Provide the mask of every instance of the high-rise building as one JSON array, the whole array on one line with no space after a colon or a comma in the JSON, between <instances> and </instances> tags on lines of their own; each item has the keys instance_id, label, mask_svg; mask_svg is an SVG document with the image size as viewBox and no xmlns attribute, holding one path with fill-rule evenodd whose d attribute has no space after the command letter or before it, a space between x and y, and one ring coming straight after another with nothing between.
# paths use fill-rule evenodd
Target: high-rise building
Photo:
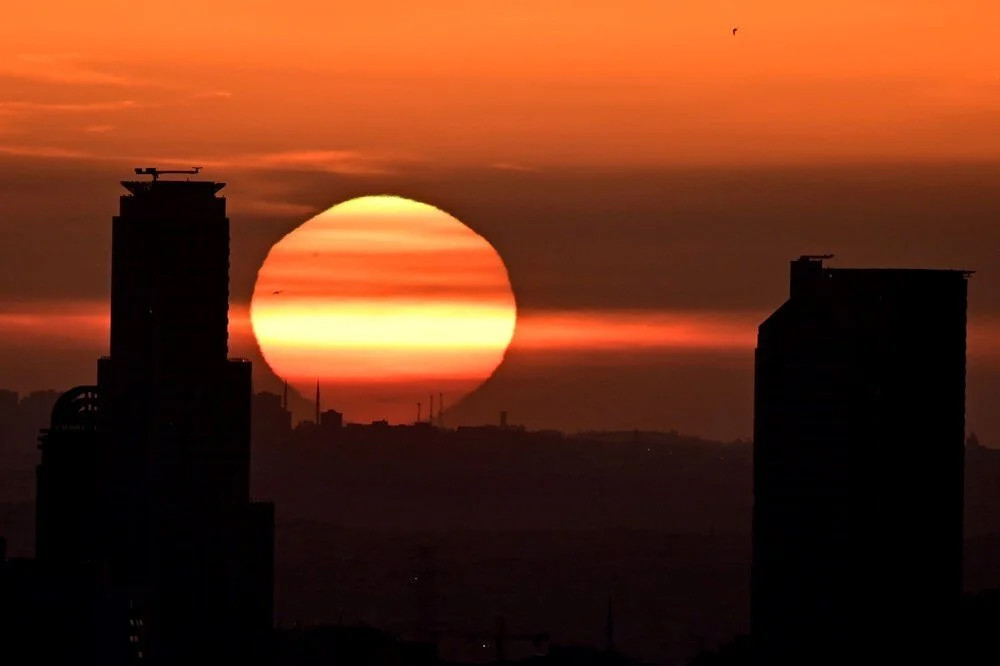
<instances>
[{"instance_id":1,"label":"high-rise building","mask_svg":"<svg viewBox=\"0 0 1000 666\"><path fill-rule=\"evenodd\" d=\"M39 473L39 560L57 558L64 544L83 539L76 549L94 548L100 579L93 612L112 619L111 642L99 659L102 664L133 660L151 664L252 663L266 656L273 614L273 505L253 502L249 496L251 369L249 361L227 358L229 224L219 182L160 179L156 170L144 170L153 181L127 181L112 231L110 355L98 361L98 386L81 388L53 418L53 427L42 437L43 461ZM81 488L95 496L93 509L72 503ZM73 511L94 519L74 530ZM91 461L76 461L80 475L73 475L70 463L89 453Z\"/></svg>"},{"instance_id":2,"label":"high-rise building","mask_svg":"<svg viewBox=\"0 0 1000 666\"><path fill-rule=\"evenodd\" d=\"M940 654L951 638L961 595L966 336L967 272L948 270L840 269L823 266L823 257L803 257L791 263L790 298L760 325L756 352L752 601L752 632L763 663L858 663L867 659Z\"/></svg>"},{"instance_id":3,"label":"high-rise building","mask_svg":"<svg viewBox=\"0 0 1000 666\"><path fill-rule=\"evenodd\" d=\"M260 653L256 640L267 635L271 624L271 558L273 514L270 505L252 504L249 498L251 363L227 358L228 314L229 225L225 199L216 195L225 184L205 181L158 180L122 182L129 194L121 196L120 213L112 223L111 354L99 362L99 411L106 437L104 452L113 490L111 577L124 588L136 622L143 622L135 650L156 663L238 662Z\"/></svg>"}]
</instances>

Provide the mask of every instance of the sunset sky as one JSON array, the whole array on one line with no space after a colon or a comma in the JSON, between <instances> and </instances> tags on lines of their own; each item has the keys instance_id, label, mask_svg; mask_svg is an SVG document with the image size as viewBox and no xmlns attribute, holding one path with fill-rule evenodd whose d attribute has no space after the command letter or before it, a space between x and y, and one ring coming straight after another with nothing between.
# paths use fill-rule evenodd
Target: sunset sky
<instances>
[{"instance_id":1,"label":"sunset sky","mask_svg":"<svg viewBox=\"0 0 1000 666\"><path fill-rule=\"evenodd\" d=\"M512 345L495 376L449 414L453 422L492 421L500 408L531 427L672 429L719 438L747 437L751 431L752 351L756 324L786 297L788 261L802 253L834 252L834 266L913 266L978 270L970 285L969 427L1000 447L1000 423L991 399L1000 389L1000 279L996 272L1000 230L1000 16L971 1L795 2L378 2L148 2L56 0L19 4L0 20L0 262L0 386L23 391L91 382L97 354L106 353L110 217L133 166L205 166L204 177L225 181L232 227L232 353L252 357L260 390L279 386L254 345L247 315L255 278L271 246L303 222L339 202L361 195L395 194L432 204L459 218L495 246L507 267L520 313Z\"/></svg>"}]
</instances>

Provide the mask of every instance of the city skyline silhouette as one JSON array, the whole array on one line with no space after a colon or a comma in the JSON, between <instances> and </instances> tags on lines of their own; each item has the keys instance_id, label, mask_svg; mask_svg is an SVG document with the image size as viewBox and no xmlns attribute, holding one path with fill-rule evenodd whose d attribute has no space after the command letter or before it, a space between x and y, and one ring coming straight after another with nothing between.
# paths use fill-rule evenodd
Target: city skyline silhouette
<instances>
[{"instance_id":1,"label":"city skyline silhouette","mask_svg":"<svg viewBox=\"0 0 1000 666\"><path fill-rule=\"evenodd\" d=\"M719 440L750 438L754 330L775 306L786 276L774 267L806 251L832 252L858 265L980 269L969 312L968 425L988 443L1000 438L991 396L1000 382L994 359L994 276L989 269L989 219L995 218L988 167L874 168L823 168L692 173L654 172L601 179L556 177L542 187L532 179L505 173L377 177L290 177L240 172L228 176L233 224L231 347L254 363L255 387L280 394L281 382L266 366L250 332L247 311L256 273L270 245L311 214L261 215L240 206L261 182L290 183L296 199L308 202L315 212L356 194L389 191L441 205L486 235L507 263L518 302L518 330L501 366L489 382L460 405L445 396L451 424L491 423L503 408L531 428L677 430ZM111 236L101 221L109 216L123 168L70 164L61 185L79 223L66 232L59 203L46 196L33 197L27 218L13 195L49 183L45 177L27 183L8 181L1 218L11 227L11 271L19 279L6 284L7 313L0 318L0 368L6 387L24 393L49 388L65 390L90 373L92 357L107 354L109 285L106 258ZM293 392L292 403L297 418L311 417L311 388L305 397ZM774 232L775 247L744 247L748 239ZM606 218L604 199L625 205L612 224ZM693 331L705 341L693 347L669 327ZM428 385L412 392L414 403L443 389ZM52 257L61 258L53 273L36 271ZM649 328L655 341L632 332ZM724 192L730 201L725 206L715 203ZM553 400L554 395L571 395L573 400ZM919 230L911 230L909 220L919 220ZM691 250L672 252L676 243ZM573 235L578 225L591 231ZM714 219L708 228L695 222ZM565 210L552 218L546 210Z\"/></svg>"},{"instance_id":2,"label":"city skyline silhouette","mask_svg":"<svg viewBox=\"0 0 1000 666\"><path fill-rule=\"evenodd\" d=\"M888 5L857 0L690 3L540 1L507 3L176 0L166 4L54 0L21 4L0 21L0 476L0 664L206 666L774 666L912 662L984 666L1000 662L1000 275L1000 85L1000 25L974 0Z\"/></svg>"},{"instance_id":3,"label":"city skyline silhouette","mask_svg":"<svg viewBox=\"0 0 1000 666\"><path fill-rule=\"evenodd\" d=\"M861 651L888 659L909 653L953 658L980 635L958 630L964 612L982 625L995 611L988 596L963 604L964 455L990 460L965 425L967 271L827 268L828 254L791 261L790 298L760 325L757 354L754 439L721 445L677 434L630 430L570 434L524 428L501 409L493 425L443 427L433 407L409 424L351 423L315 394L312 419L295 423L287 393L253 392L249 361L228 357L229 223L221 182L161 179L156 169L143 169L153 180L125 181L120 213L113 218L111 354L98 361L97 383L33 398L51 406L50 424L39 432L33 559L11 558L3 556L3 617L13 651L25 650L47 630L65 638L45 647L45 657L58 663L300 663L322 658L422 664L456 662L632 663L619 646L613 599L631 600L614 582L580 581L576 594L604 596L603 651L561 644L546 626L523 626L524 621L560 624L559 615L509 617L502 603L491 631L482 620L464 628L440 588L463 562L453 551L441 560L438 549L473 529L496 534L556 534L565 529L611 529L598 560L614 567L635 560L635 543L670 536L674 556L737 554L752 541L752 576L743 579L750 624L731 615L730 634L707 643L674 637L667 654L750 663L834 662ZM360 541L351 531L365 525L407 536L408 573L387 590L391 608L412 597L412 606L393 621L376 615L374 624L315 621L283 630L274 606L277 563L283 593L298 598L339 568L314 562L296 571L280 561L306 555L301 538L316 539L308 524L332 525L329 511L352 495L335 531L348 543ZM579 466L575 517L546 494L529 494ZM520 476L521 482L481 496L457 512L442 506L420 518L402 507L436 497L439 484L446 505ZM251 486L288 502L278 526L295 544L293 552L275 551L275 504L251 500ZM654 506L664 499L668 515L681 506L705 505L657 533ZM371 600L374 589L343 581L330 592ZM501 454L522 461L509 470L502 466L468 474ZM525 575L493 571L480 585L509 584ZM3 402L14 415L29 403L8 392ZM313 611L328 616L338 604L314 598ZM314 482L335 469L342 475L334 486ZM624 618L642 625L658 615L624 613ZM732 495L706 505L712 486ZM507 547L487 538L488 550L500 553ZM633 521L638 533L615 531ZM638 481L651 464L659 473ZM683 603L660 612L685 612Z\"/></svg>"}]
</instances>

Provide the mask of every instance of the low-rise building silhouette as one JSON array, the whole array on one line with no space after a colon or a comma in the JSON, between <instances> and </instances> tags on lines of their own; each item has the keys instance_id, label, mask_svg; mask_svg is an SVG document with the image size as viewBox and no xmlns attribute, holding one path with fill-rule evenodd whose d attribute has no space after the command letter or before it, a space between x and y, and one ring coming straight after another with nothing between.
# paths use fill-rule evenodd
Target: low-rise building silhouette
<instances>
[{"instance_id":1,"label":"low-rise building silhouette","mask_svg":"<svg viewBox=\"0 0 1000 666\"><path fill-rule=\"evenodd\" d=\"M276 394L268 392L260 392L253 395L252 402L252 419L251 440L254 446L265 445L275 445L287 442L292 429L292 415L286 404L287 400Z\"/></svg>"}]
</instances>

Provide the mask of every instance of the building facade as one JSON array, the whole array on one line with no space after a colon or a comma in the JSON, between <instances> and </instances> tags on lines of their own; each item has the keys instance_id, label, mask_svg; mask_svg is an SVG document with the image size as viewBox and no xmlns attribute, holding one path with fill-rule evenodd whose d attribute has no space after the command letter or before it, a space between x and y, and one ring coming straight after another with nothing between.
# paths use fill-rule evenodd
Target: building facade
<instances>
[{"instance_id":1,"label":"building facade","mask_svg":"<svg viewBox=\"0 0 1000 666\"><path fill-rule=\"evenodd\" d=\"M60 551L57 545L79 539L79 524L66 518L86 509L91 528L86 546L94 551L88 571L98 570L93 611L109 628L99 663L135 662L156 664L251 663L265 659L273 620L273 505L250 501L250 445L251 367L249 361L228 358L228 300L229 226L224 199L217 194L225 184L205 181L160 180L155 174L153 181L128 181L113 223L112 242L110 355L99 360L97 386L80 388L88 411L80 427L68 428L54 412L53 427L42 437L43 461L39 471L39 566ZM82 456L89 460L74 463L92 479L79 479L66 464ZM90 504L78 504L82 486L93 496Z\"/></svg>"},{"instance_id":2,"label":"building facade","mask_svg":"<svg viewBox=\"0 0 1000 666\"><path fill-rule=\"evenodd\" d=\"M961 598L966 341L967 272L946 270L842 269L825 267L820 257L803 257L791 263L790 298L760 325L756 353L755 383L752 632L762 663L831 663L917 654L927 656L948 650Z\"/></svg>"}]
</instances>

